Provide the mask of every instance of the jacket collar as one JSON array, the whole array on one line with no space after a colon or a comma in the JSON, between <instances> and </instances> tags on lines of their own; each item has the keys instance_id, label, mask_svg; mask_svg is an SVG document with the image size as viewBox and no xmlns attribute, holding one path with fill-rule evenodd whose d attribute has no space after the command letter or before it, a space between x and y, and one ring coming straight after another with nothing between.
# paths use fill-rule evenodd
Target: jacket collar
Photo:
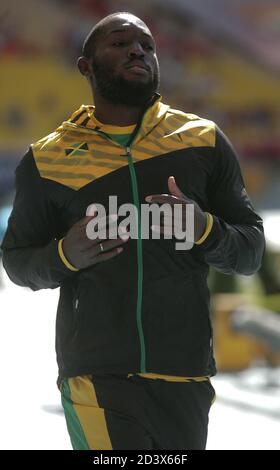
<instances>
[{"instance_id":1,"label":"jacket collar","mask_svg":"<svg viewBox=\"0 0 280 470\"><path fill-rule=\"evenodd\" d=\"M160 123L165 116L170 107L171 106L161 103L162 96L157 93L153 99L152 102L145 111L142 119L142 123L136 137L135 141L139 141L143 139L148 133ZM65 120L57 130L68 130L81 132L85 133L89 133L94 129L86 124L89 123L91 115L94 111L95 107L94 105L82 105L79 109L78 108L66 122Z\"/></svg>"}]
</instances>

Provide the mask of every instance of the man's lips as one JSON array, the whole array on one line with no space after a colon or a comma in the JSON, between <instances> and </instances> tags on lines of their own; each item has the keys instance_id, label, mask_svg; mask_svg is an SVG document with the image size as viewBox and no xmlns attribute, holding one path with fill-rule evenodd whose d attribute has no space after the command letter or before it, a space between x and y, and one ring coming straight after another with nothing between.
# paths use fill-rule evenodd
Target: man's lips
<instances>
[{"instance_id":1,"label":"man's lips","mask_svg":"<svg viewBox=\"0 0 280 470\"><path fill-rule=\"evenodd\" d=\"M132 62L127 65L126 64L126 68L132 71L134 71L140 73L147 73L149 70L147 66L145 64L138 61L139 62L134 61L136 62Z\"/></svg>"},{"instance_id":2,"label":"man's lips","mask_svg":"<svg viewBox=\"0 0 280 470\"><path fill-rule=\"evenodd\" d=\"M139 75L147 75L149 72L145 68L138 66L133 66L128 68L129 71Z\"/></svg>"}]
</instances>

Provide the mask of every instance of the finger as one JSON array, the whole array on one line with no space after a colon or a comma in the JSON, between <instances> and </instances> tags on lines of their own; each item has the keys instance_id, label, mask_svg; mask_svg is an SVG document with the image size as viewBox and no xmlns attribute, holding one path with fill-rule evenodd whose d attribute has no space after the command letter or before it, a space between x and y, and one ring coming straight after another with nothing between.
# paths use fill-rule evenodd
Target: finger
<instances>
[{"instance_id":1,"label":"finger","mask_svg":"<svg viewBox=\"0 0 280 470\"><path fill-rule=\"evenodd\" d=\"M121 245L125 244L129 239L129 235L125 234L123 234L122 237L119 237L116 239L102 241L102 243L104 251L107 251Z\"/></svg>"},{"instance_id":2,"label":"finger","mask_svg":"<svg viewBox=\"0 0 280 470\"><path fill-rule=\"evenodd\" d=\"M89 215L91 216L86 216L79 220L75 225L76 225L82 228L91 220L95 217L97 216L95 215Z\"/></svg>"},{"instance_id":3,"label":"finger","mask_svg":"<svg viewBox=\"0 0 280 470\"><path fill-rule=\"evenodd\" d=\"M119 238L111 240L102 240L98 239L96 240L97 244L92 242L92 245L86 250L85 250L84 254L90 258L93 258L100 254L100 253L109 251L110 250L114 249L119 246L123 245L128 241L129 237L127 235L126 238ZM102 250L100 244L100 242L102 245Z\"/></svg>"},{"instance_id":4,"label":"finger","mask_svg":"<svg viewBox=\"0 0 280 470\"><path fill-rule=\"evenodd\" d=\"M116 256L122 252L123 251L123 247L119 247L99 255L94 258L94 263L90 264L96 264L100 262L103 262L112 258Z\"/></svg>"},{"instance_id":5,"label":"finger","mask_svg":"<svg viewBox=\"0 0 280 470\"><path fill-rule=\"evenodd\" d=\"M174 205L172 204L180 203L184 203L187 201L186 200L178 198L172 195L168 194L158 194L154 195L150 195L146 197L145 198L146 202L153 203L168 203Z\"/></svg>"},{"instance_id":6,"label":"finger","mask_svg":"<svg viewBox=\"0 0 280 470\"><path fill-rule=\"evenodd\" d=\"M172 211L171 215L168 210L168 212L161 212L160 214L160 218L161 226L164 222L165 223L169 225L172 225L173 223L177 225L181 224L185 224L187 216L185 205L181 205L181 207L177 208L176 208L177 204L172 207Z\"/></svg>"},{"instance_id":7,"label":"finger","mask_svg":"<svg viewBox=\"0 0 280 470\"><path fill-rule=\"evenodd\" d=\"M151 228L153 232L157 233L161 233L165 235L166 236L170 236L174 237L179 240L185 240L187 235L181 228L182 227L178 227L178 231L175 227L164 226L152 225Z\"/></svg>"},{"instance_id":8,"label":"finger","mask_svg":"<svg viewBox=\"0 0 280 470\"><path fill-rule=\"evenodd\" d=\"M185 226L180 223L178 224L170 224L164 223L160 225L152 225L151 228L152 230L157 231L157 230L153 228L157 227L161 227L160 228L161 233L168 233L166 234L173 233L173 234L176 233L184 232L184 234L186 230Z\"/></svg>"},{"instance_id":9,"label":"finger","mask_svg":"<svg viewBox=\"0 0 280 470\"><path fill-rule=\"evenodd\" d=\"M117 238L117 227L116 222L118 218L118 214L111 214L111 215L104 217L99 218L95 218L88 222L86 229L86 235L90 240L94 240L98 237L99 238L105 238L110 236L110 238ZM112 228L115 227L115 230Z\"/></svg>"},{"instance_id":10,"label":"finger","mask_svg":"<svg viewBox=\"0 0 280 470\"><path fill-rule=\"evenodd\" d=\"M126 228L127 227L119 226L118 230L119 232L119 237L122 238L126 239L126 237L127 235L129 239L129 234Z\"/></svg>"},{"instance_id":11,"label":"finger","mask_svg":"<svg viewBox=\"0 0 280 470\"><path fill-rule=\"evenodd\" d=\"M102 251L100 247L100 251L106 252L117 247L121 245L123 245L128 241L129 237L128 235L123 235L122 238L118 238L114 240L109 240L101 241L103 250Z\"/></svg>"},{"instance_id":12,"label":"finger","mask_svg":"<svg viewBox=\"0 0 280 470\"><path fill-rule=\"evenodd\" d=\"M106 234L106 230L102 231L95 232L93 227L94 233L88 233L93 238L89 238L87 234L83 240L79 243L82 243L82 246L80 246L80 251L84 253L93 248L93 247L97 247L102 241L102 246L107 249L107 245L110 248L120 245L120 241L127 241L129 237L128 232L122 227L118 228L121 233L118 237L118 232L116 223L114 222L112 223L116 225L116 230L113 231L112 238L110 232ZM109 245L108 242L112 242ZM98 249L97 253L98 255L99 251ZM109 219L109 216L106 218Z\"/></svg>"},{"instance_id":13,"label":"finger","mask_svg":"<svg viewBox=\"0 0 280 470\"><path fill-rule=\"evenodd\" d=\"M184 198L185 196L181 190L179 188L176 183L175 177L174 176L170 176L168 179L168 188L171 194L179 198Z\"/></svg>"},{"instance_id":14,"label":"finger","mask_svg":"<svg viewBox=\"0 0 280 470\"><path fill-rule=\"evenodd\" d=\"M151 228L152 231L156 233L161 233L167 235L172 235L173 237L173 227L169 226L166 226L152 225Z\"/></svg>"},{"instance_id":15,"label":"finger","mask_svg":"<svg viewBox=\"0 0 280 470\"><path fill-rule=\"evenodd\" d=\"M86 212L86 216L96 215L95 214L97 213L97 209L95 205L96 204L90 204L87 208Z\"/></svg>"}]
</instances>

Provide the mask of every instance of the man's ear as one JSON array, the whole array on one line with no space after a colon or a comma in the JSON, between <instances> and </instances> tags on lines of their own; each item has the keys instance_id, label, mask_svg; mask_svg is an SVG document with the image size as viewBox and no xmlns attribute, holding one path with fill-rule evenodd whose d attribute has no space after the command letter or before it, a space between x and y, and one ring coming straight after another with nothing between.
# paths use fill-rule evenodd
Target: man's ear
<instances>
[{"instance_id":1,"label":"man's ear","mask_svg":"<svg viewBox=\"0 0 280 470\"><path fill-rule=\"evenodd\" d=\"M81 74L87 77L91 76L92 74L92 67L89 60L85 57L83 56L78 58L77 63L78 68Z\"/></svg>"}]
</instances>

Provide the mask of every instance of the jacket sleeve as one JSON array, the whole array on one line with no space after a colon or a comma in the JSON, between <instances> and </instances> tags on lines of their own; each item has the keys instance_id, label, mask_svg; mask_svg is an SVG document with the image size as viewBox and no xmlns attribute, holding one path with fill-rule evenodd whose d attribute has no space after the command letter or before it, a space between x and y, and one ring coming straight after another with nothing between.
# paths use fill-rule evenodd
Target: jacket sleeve
<instances>
[{"instance_id":1,"label":"jacket sleeve","mask_svg":"<svg viewBox=\"0 0 280 470\"><path fill-rule=\"evenodd\" d=\"M11 214L8 221L8 226L1 247L3 251L3 265L10 279L18 285L28 287L35 291L44 288L57 288L69 276L74 275L73 271L69 270L62 261L58 253L58 224L56 208L46 196L44 183L36 167L31 148L21 161L16 170L16 193Z\"/></svg>"},{"instance_id":2,"label":"jacket sleeve","mask_svg":"<svg viewBox=\"0 0 280 470\"><path fill-rule=\"evenodd\" d=\"M210 178L210 183L208 188L209 210L213 216L213 227L207 238L200 246L204 252L206 262L225 274L237 273L245 275L250 275L257 271L260 267L265 247L265 243L262 220L255 211L246 192L237 157L229 141L218 127L216 133L216 142L214 156L214 170Z\"/></svg>"}]
</instances>

